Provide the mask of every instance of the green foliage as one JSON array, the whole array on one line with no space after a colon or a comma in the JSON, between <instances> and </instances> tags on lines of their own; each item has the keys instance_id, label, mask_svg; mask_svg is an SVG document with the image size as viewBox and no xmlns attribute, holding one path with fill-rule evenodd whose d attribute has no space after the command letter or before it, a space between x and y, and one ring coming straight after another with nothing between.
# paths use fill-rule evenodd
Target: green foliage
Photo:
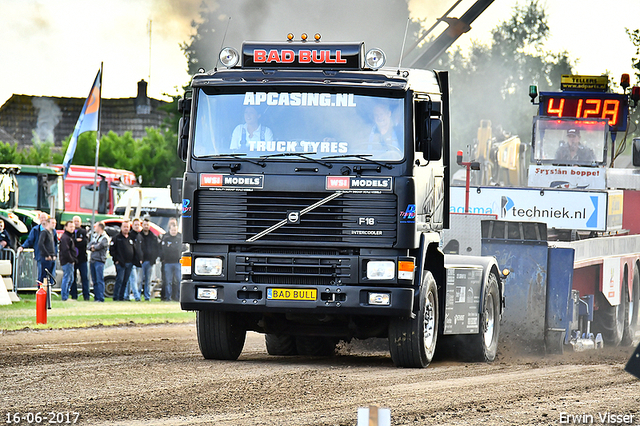
<instances>
[{"instance_id":1,"label":"green foliage","mask_svg":"<svg viewBox=\"0 0 640 426\"><path fill-rule=\"evenodd\" d=\"M635 55L631 59L632 68L635 70L636 79L640 81L640 29L631 30L625 27L625 30L631 41L636 48Z\"/></svg>"},{"instance_id":2,"label":"green foliage","mask_svg":"<svg viewBox=\"0 0 640 426\"><path fill-rule=\"evenodd\" d=\"M20 164L37 165L50 162L55 158L55 154L52 153L53 144L48 142L46 143L38 143L31 147L19 150L17 144L13 144L0 142L0 163L5 164Z\"/></svg>"},{"instance_id":3,"label":"green foliage","mask_svg":"<svg viewBox=\"0 0 640 426\"><path fill-rule=\"evenodd\" d=\"M169 184L171 177L181 176L184 170L184 164L178 158L176 154L177 136L173 131L151 128L146 128L147 135L139 140L134 140L130 131L121 136L111 131L100 138L99 166L110 167L133 171L137 175L143 178L142 186L153 187L162 187ZM95 162L95 133L90 132L80 135L72 164L93 166ZM66 152L70 138L63 142L63 152Z\"/></svg>"},{"instance_id":4,"label":"green foliage","mask_svg":"<svg viewBox=\"0 0 640 426\"><path fill-rule=\"evenodd\" d=\"M640 29L631 30L626 27L626 31L631 41L636 48L635 55L631 58L632 68L634 69L636 80L635 85L640 84ZM629 127L627 140L631 140L636 137L640 136L639 127L640 129L640 107L636 107L631 110ZM628 149L630 153L631 143L629 143ZM634 84L633 80L631 83Z\"/></svg>"},{"instance_id":5,"label":"green foliage","mask_svg":"<svg viewBox=\"0 0 640 426\"><path fill-rule=\"evenodd\" d=\"M465 150L466 145L472 145L481 120L491 120L495 134L503 130L508 133L519 135L523 142L529 142L531 135L531 121L536 112L536 107L529 102L528 89L531 84L537 85L539 91L558 91L561 74L571 74L572 65L567 52L551 53L543 51L543 44L549 33L546 14L537 0L533 0L524 6L515 5L513 17L499 25L492 31L492 41L490 45L474 43L466 55L459 48L439 59L441 68L450 70L452 124L452 151Z\"/></svg>"}]
</instances>

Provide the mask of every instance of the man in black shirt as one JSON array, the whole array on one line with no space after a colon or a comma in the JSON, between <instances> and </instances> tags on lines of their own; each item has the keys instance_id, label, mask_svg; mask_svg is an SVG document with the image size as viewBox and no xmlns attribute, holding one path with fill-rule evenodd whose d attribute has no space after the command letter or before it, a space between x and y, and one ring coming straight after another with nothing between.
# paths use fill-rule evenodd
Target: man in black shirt
<instances>
[{"instance_id":1,"label":"man in black shirt","mask_svg":"<svg viewBox=\"0 0 640 426\"><path fill-rule=\"evenodd\" d=\"M164 285L165 300L169 301L174 300L179 301L180 297L180 288L181 270L180 259L183 251L182 238L175 223L169 223L169 232L163 235L161 246L161 254L165 272L165 277L166 281Z\"/></svg>"},{"instance_id":2,"label":"man in black shirt","mask_svg":"<svg viewBox=\"0 0 640 426\"><path fill-rule=\"evenodd\" d=\"M75 245L75 240L73 232L75 228L72 221L68 221L65 225L64 232L60 238L59 249L59 259L63 272L63 276L61 288L61 300L66 301L69 296L70 287L72 282L72 276L74 272L74 265L77 261L77 253Z\"/></svg>"},{"instance_id":3,"label":"man in black shirt","mask_svg":"<svg viewBox=\"0 0 640 426\"><path fill-rule=\"evenodd\" d=\"M148 218L145 218L142 222L142 230L140 234L142 241L143 262L142 263L142 274L143 294L146 301L150 300L150 282L151 272L160 254L160 242L150 229L150 222Z\"/></svg>"},{"instance_id":4,"label":"man in black shirt","mask_svg":"<svg viewBox=\"0 0 640 426\"><path fill-rule=\"evenodd\" d=\"M73 222L75 227L74 232L75 242L78 253L77 254L77 264L76 262L73 278L73 283L70 292L72 298L77 299L77 284L76 282L77 272L80 271L83 299L86 301L90 300L89 284L88 277L87 248L87 243L88 243L86 230L82 227L81 218L78 216L73 216Z\"/></svg>"},{"instance_id":5,"label":"man in black shirt","mask_svg":"<svg viewBox=\"0 0 640 426\"><path fill-rule=\"evenodd\" d=\"M109 251L116 267L116 279L113 297L114 301L121 301L125 300L125 293L126 285L129 279L133 265L135 255L134 250L134 241L130 233L130 221L124 221L121 226L121 232L115 235L110 244Z\"/></svg>"}]
</instances>

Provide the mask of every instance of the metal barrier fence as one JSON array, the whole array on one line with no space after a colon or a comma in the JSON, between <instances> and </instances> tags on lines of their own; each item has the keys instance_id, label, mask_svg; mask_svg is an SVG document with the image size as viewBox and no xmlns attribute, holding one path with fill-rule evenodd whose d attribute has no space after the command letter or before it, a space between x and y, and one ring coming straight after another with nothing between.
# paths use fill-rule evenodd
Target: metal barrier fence
<instances>
[{"instance_id":1,"label":"metal barrier fence","mask_svg":"<svg viewBox=\"0 0 640 426\"><path fill-rule=\"evenodd\" d=\"M14 293L17 289L17 280L16 257L16 252L12 248L8 247L0 250L0 260L9 260L11 263L11 275L13 286Z\"/></svg>"},{"instance_id":2,"label":"metal barrier fence","mask_svg":"<svg viewBox=\"0 0 640 426\"><path fill-rule=\"evenodd\" d=\"M16 291L21 290L38 290L37 279L38 276L37 271L37 263L35 259L33 249L24 249L19 255L13 254L14 258L13 266L14 280L14 288Z\"/></svg>"},{"instance_id":3,"label":"metal barrier fence","mask_svg":"<svg viewBox=\"0 0 640 426\"><path fill-rule=\"evenodd\" d=\"M38 271L33 249L29 248L18 254L11 249L0 250L0 259L7 259L12 261L12 275L14 291L29 291L38 289L37 281ZM151 292L151 297L160 297L160 293L162 286L162 264L159 260L152 268L150 280ZM110 256L108 256L104 271L105 287L105 296L112 297L115 280L116 271ZM62 272L56 260L55 288L60 288L60 284L62 280ZM92 280L90 274L88 275L91 291L93 287ZM80 278L79 274L76 281L80 288Z\"/></svg>"}]
</instances>

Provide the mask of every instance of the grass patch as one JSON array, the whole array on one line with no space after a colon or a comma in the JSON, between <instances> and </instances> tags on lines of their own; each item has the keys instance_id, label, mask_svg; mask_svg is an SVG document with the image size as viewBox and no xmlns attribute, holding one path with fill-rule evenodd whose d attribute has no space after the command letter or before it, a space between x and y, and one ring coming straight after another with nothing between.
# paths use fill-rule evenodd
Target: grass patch
<instances>
[{"instance_id":1,"label":"grass patch","mask_svg":"<svg viewBox=\"0 0 640 426\"><path fill-rule=\"evenodd\" d=\"M0 305L0 330L18 330L26 328L35 329L53 329L86 327L102 325L117 325L133 323L137 324L176 323L190 322L195 320L195 312L182 311L178 302L163 302L158 299L153 299L148 302L143 301L117 302L107 300L103 303L88 301L69 300L64 302L57 296L52 297L52 309L47 310L47 324L36 324L36 302L34 293L20 293L21 302L16 302L11 305Z\"/></svg>"}]
</instances>

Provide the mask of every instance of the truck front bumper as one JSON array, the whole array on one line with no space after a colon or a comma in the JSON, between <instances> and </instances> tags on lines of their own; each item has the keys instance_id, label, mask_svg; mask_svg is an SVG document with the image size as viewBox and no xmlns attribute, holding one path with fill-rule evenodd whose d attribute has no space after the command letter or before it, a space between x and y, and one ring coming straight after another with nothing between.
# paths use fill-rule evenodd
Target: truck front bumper
<instances>
[{"instance_id":1,"label":"truck front bumper","mask_svg":"<svg viewBox=\"0 0 640 426\"><path fill-rule=\"evenodd\" d=\"M413 308L414 288L343 285L339 286L319 285L287 285L226 283L217 283L183 280L181 284L180 301L182 310L213 310L239 312L256 312L361 315L400 316L410 316ZM290 294L305 292L306 296L315 294L314 300L286 300L274 298L274 291L290 290ZM215 299L198 298L198 289L215 289Z\"/></svg>"}]
</instances>

